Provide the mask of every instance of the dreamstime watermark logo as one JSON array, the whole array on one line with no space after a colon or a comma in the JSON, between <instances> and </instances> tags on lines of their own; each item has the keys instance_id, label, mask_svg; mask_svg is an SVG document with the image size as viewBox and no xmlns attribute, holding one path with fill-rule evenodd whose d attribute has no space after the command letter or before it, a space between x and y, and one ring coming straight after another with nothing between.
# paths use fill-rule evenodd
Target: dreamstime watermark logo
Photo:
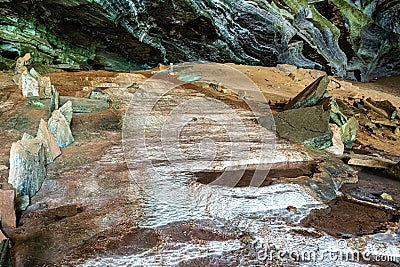
<instances>
[{"instance_id":1,"label":"dreamstime watermark logo","mask_svg":"<svg viewBox=\"0 0 400 267\"><path fill-rule=\"evenodd\" d=\"M128 107L123 123L123 146L126 160L134 182L144 193L170 204L178 203L177 198L191 197L187 189L191 182L190 174L208 170L219 170L219 177L210 182L211 185L234 187L239 181L249 165L255 170L249 186L257 187L262 184L268 173L268 165L262 164L272 162L275 155L275 127L272 114L262 92L248 77L236 69L226 65L210 63L192 64L173 65L173 69L158 72L144 82L135 92ZM258 127L255 123L261 115L265 128Z\"/></svg>"},{"instance_id":2,"label":"dreamstime watermark logo","mask_svg":"<svg viewBox=\"0 0 400 267\"><path fill-rule=\"evenodd\" d=\"M378 253L374 253L370 251L360 251L349 248L347 240L341 239L336 241L336 246L322 249L321 248L313 249L306 248L304 249L290 249L277 246L273 244L263 244L261 249L257 251L257 259L262 262L336 262L340 261L351 262L393 262L400 263L400 255L379 255Z\"/></svg>"}]
</instances>

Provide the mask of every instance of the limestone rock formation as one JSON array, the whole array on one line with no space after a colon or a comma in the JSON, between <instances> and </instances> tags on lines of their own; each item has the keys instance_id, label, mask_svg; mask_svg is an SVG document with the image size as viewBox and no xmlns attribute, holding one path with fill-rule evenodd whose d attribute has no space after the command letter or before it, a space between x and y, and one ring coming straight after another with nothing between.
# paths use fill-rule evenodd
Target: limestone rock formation
<instances>
[{"instance_id":1,"label":"limestone rock formation","mask_svg":"<svg viewBox=\"0 0 400 267\"><path fill-rule=\"evenodd\" d=\"M8 68L17 57L27 52L34 53L36 62L60 66L74 66L81 69L87 68L121 70L154 67L159 63L206 60L220 62L231 62L270 66L280 63L285 63L308 68L319 68L337 76L365 81L387 74L400 73L400 48L399 5L388 0L360 1L343 0L321 1L285 1L205 0L152 0L81 0L73 1L61 0L25 1L21 0L9 1L4 0L0 2L1 14L0 34L4 43L0 48L0 68Z\"/></svg>"}]
</instances>

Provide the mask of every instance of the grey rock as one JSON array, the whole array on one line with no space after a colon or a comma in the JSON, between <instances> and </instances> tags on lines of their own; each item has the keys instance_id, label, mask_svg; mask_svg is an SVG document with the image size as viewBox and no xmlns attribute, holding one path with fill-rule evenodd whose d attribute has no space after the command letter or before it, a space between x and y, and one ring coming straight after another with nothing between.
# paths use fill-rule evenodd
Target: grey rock
<instances>
[{"instance_id":1,"label":"grey rock","mask_svg":"<svg viewBox=\"0 0 400 267\"><path fill-rule=\"evenodd\" d=\"M33 197L40 188L46 176L46 171L45 167L46 163L46 149L42 139L38 138L33 138L27 134L22 139L12 144L10 152L10 166L8 182L13 185L16 191L16 195L19 196L27 195Z\"/></svg>"},{"instance_id":2,"label":"grey rock","mask_svg":"<svg viewBox=\"0 0 400 267\"><path fill-rule=\"evenodd\" d=\"M52 115L49 120L48 123L49 130L54 137L57 143L60 148L64 148L73 143L74 142L74 138L71 131L69 122L59 110L54 110L56 111L53 111Z\"/></svg>"},{"instance_id":3,"label":"grey rock","mask_svg":"<svg viewBox=\"0 0 400 267\"><path fill-rule=\"evenodd\" d=\"M58 109L65 118L69 124L70 125L72 120L73 110L72 105L72 101L69 100Z\"/></svg>"},{"instance_id":4,"label":"grey rock","mask_svg":"<svg viewBox=\"0 0 400 267\"><path fill-rule=\"evenodd\" d=\"M47 122L46 122L42 119L41 119L38 130L37 134L37 138L41 138L43 141L45 145L46 149L46 164L48 164L54 161L54 159L61 155L61 151L55 139L48 129Z\"/></svg>"},{"instance_id":5,"label":"grey rock","mask_svg":"<svg viewBox=\"0 0 400 267\"><path fill-rule=\"evenodd\" d=\"M281 137L297 143L302 143L314 149L323 149L332 146L332 132L329 125L329 111L325 111L322 106L312 106L314 107L301 108L288 110L274 114L275 125L277 134ZM261 125L264 126L264 120L260 118Z\"/></svg>"},{"instance_id":6,"label":"grey rock","mask_svg":"<svg viewBox=\"0 0 400 267\"><path fill-rule=\"evenodd\" d=\"M39 88L38 81L29 73L27 69L25 69L21 74L19 84L19 86L23 96L27 97L30 96L39 96Z\"/></svg>"},{"instance_id":7,"label":"grey rock","mask_svg":"<svg viewBox=\"0 0 400 267\"><path fill-rule=\"evenodd\" d=\"M327 75L324 75L315 80L314 82L309 85L286 105L284 106L285 110L292 109L302 108L314 106L324 98L328 97L329 95L327 91L327 87L330 81Z\"/></svg>"}]
</instances>

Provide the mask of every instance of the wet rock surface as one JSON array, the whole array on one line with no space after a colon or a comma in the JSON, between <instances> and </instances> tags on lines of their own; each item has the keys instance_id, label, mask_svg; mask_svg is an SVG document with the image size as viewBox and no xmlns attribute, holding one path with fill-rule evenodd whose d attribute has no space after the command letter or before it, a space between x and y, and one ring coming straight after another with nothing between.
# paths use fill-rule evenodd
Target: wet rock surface
<instances>
[{"instance_id":1,"label":"wet rock surface","mask_svg":"<svg viewBox=\"0 0 400 267\"><path fill-rule=\"evenodd\" d=\"M87 97L98 84L111 100L109 109L92 113L74 113L71 126L76 141L62 150L62 155L47 166L47 178L25 211L18 213L18 228L6 232L12 241L11 255L15 266L71 265L92 266L121 266L131 264L142 266L172 265L189 266L249 266L259 264L308 264L297 261L259 258L256 253L272 243L278 248L302 248L310 250L335 246L345 232L352 248L362 251L373 245L379 247L374 253L385 255L396 251L398 244L395 238L398 227L393 209L398 209L398 185L390 182L376 183L375 177L357 182L356 172L337 157L280 139L276 140L276 149L273 161L270 153L261 154L264 167L271 163L269 175L262 187L250 188L255 166L243 161L242 152L233 155L233 159L227 160L231 140L219 125L186 111L190 118L180 132L179 144L193 162L206 162L210 155L205 148L205 154L200 154L197 145L203 137L214 138L214 145L219 149L214 164L206 171L176 171L173 167L186 166L178 160L165 157L162 147L170 152L176 139L164 139L164 145L160 141L160 125L173 109L193 98L199 98L207 104L206 114L214 117L213 100L221 101L240 115L250 135L250 155L258 155L262 142L260 133L272 138L270 132L256 123L248 105L241 97L258 103L251 91L235 91L226 84L219 85L225 91L217 91L205 83L182 85L170 91L158 100L147 120L146 139L148 153L147 157L139 157L136 151L125 151L121 133L126 122L123 118L131 97L137 97L138 111L145 106L144 98L152 96L138 88L152 72L130 73L83 72L77 73L52 74L52 82L63 96ZM1 102L0 110L5 123L0 125L4 135L0 136L0 164L8 166L8 153L12 142L21 138L23 132L36 133L40 118L48 118L48 110L27 105L26 100L20 97L17 86L3 82L0 92ZM258 83L264 96L269 99L287 102L318 77L318 73L297 69L292 71L297 78L293 80L277 69L260 69L236 65ZM231 166L233 173L245 171L238 187L216 186L206 182ZM352 219L360 226L365 218L365 229L352 228L346 232L340 227L340 220L355 211L361 212ZM367 138L374 138L361 124L355 143L356 149L365 151L366 147L358 144ZM156 198L166 196L169 187L162 183L174 183L178 191L172 191L178 198L172 203ZM347 97L356 93L342 80L341 99L351 102ZM332 202L340 191L358 201L352 202L340 200ZM321 210L313 218L307 226L299 223L313 210ZM150 170L156 170L164 175L161 182L149 174L148 159L152 162ZM244 132L240 132L234 141L236 149L243 148ZM370 153L380 152L373 145L392 147L391 143L384 144L371 142ZM130 121L133 131L143 124L137 112L137 120ZM0 171L0 179L7 180L9 170ZM180 71L177 67L175 76L166 74L167 79L175 81ZM392 196L393 202L381 198L382 192ZM393 161L400 157L399 151L389 154ZM264 110L265 106L258 104L256 114ZM393 96L390 100L398 107L400 102ZM340 217L339 209L344 209L349 212ZM328 258L320 264L334 264ZM211 142L204 142L203 148L211 147ZM176 125L177 120L169 120L170 125ZM327 90L338 86L332 83ZM193 73L204 70L187 70ZM358 266L363 266L364 262L357 262ZM240 88L239 81L233 81ZM329 219L336 223L329 225Z\"/></svg>"}]
</instances>

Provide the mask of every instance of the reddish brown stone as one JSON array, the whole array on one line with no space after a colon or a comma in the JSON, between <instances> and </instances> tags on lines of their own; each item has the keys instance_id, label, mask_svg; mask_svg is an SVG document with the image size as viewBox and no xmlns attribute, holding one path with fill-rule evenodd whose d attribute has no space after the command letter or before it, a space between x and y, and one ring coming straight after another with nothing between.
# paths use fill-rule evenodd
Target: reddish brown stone
<instances>
[{"instance_id":1,"label":"reddish brown stone","mask_svg":"<svg viewBox=\"0 0 400 267\"><path fill-rule=\"evenodd\" d=\"M15 194L14 189L13 189L11 184L6 183L2 183L1 185L0 183L0 208L1 224L2 228L16 227L16 218L14 204L14 198Z\"/></svg>"}]
</instances>

